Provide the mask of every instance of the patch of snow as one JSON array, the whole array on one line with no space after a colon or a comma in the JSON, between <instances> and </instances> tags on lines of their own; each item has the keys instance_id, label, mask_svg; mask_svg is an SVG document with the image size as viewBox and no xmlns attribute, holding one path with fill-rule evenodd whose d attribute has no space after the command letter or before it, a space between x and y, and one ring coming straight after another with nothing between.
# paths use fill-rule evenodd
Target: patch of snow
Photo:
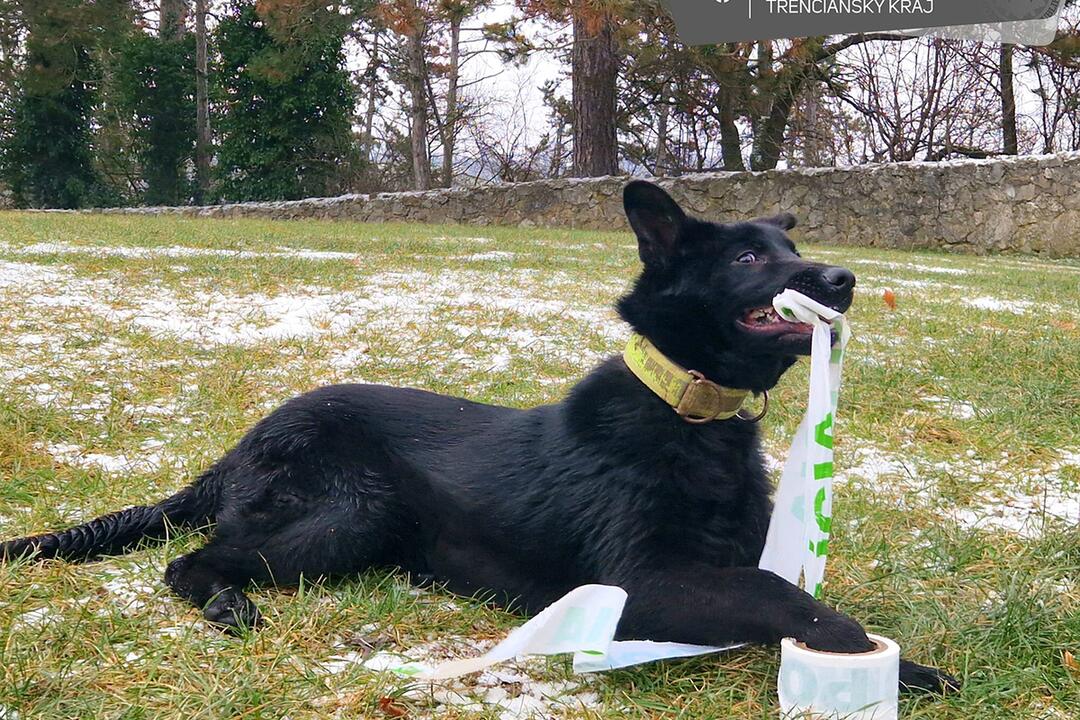
<instances>
[{"instance_id":1,"label":"patch of snow","mask_svg":"<svg viewBox=\"0 0 1080 720\"><path fill-rule=\"evenodd\" d=\"M0 244L0 249L15 255L86 255L94 257L114 257L147 259L161 257L171 258L216 257L242 259L273 258L289 258L320 261L338 260L355 260L364 256L358 253L282 247L273 252L191 247L187 246L136 247L128 246L94 246L55 242L44 242L19 247L8 244Z\"/></svg>"},{"instance_id":2,"label":"patch of snow","mask_svg":"<svg viewBox=\"0 0 1080 720\"><path fill-rule=\"evenodd\" d=\"M357 365L361 364L368 356L369 347L366 344L362 343L355 346L336 353L331 356L329 360L330 367L337 370L350 371L354 371Z\"/></svg>"},{"instance_id":3,"label":"patch of snow","mask_svg":"<svg viewBox=\"0 0 1080 720\"><path fill-rule=\"evenodd\" d=\"M1061 450L1059 459L1055 464L1057 469L1068 466L1080 468L1080 450Z\"/></svg>"},{"instance_id":4,"label":"patch of snow","mask_svg":"<svg viewBox=\"0 0 1080 720\"><path fill-rule=\"evenodd\" d=\"M40 627L45 624L57 614L55 609L47 606L44 606L33 610L23 613L16 617L13 624L15 627L30 628Z\"/></svg>"},{"instance_id":5,"label":"patch of snow","mask_svg":"<svg viewBox=\"0 0 1080 720\"><path fill-rule=\"evenodd\" d=\"M1045 699L1042 699L1035 702L1032 708L1029 716L1035 720L1075 720L1075 713L1069 712Z\"/></svg>"},{"instance_id":6,"label":"patch of snow","mask_svg":"<svg viewBox=\"0 0 1080 720\"><path fill-rule=\"evenodd\" d=\"M998 312L1005 311L1017 314L1024 314L1032 307L1033 303L1029 301L1015 300L1005 300L989 296L980 296L972 298L964 298L960 301L966 305L973 308Z\"/></svg>"},{"instance_id":7,"label":"patch of snow","mask_svg":"<svg viewBox=\"0 0 1080 720\"><path fill-rule=\"evenodd\" d=\"M918 289L941 288L946 286L939 282L928 280L902 279L894 279L890 281L894 287L913 289Z\"/></svg>"},{"instance_id":8,"label":"patch of snow","mask_svg":"<svg viewBox=\"0 0 1080 720\"><path fill-rule=\"evenodd\" d=\"M62 276L60 270L31 263L0 261L0 289L11 287L17 288L27 283L48 282L55 282L60 280Z\"/></svg>"},{"instance_id":9,"label":"patch of snow","mask_svg":"<svg viewBox=\"0 0 1080 720\"><path fill-rule=\"evenodd\" d=\"M995 266L999 268L1028 268L1051 272L1080 273L1080 266L1061 263L1052 263L1040 262L1032 260L1022 260L1014 258L999 257L995 257L994 262Z\"/></svg>"},{"instance_id":10,"label":"patch of snow","mask_svg":"<svg viewBox=\"0 0 1080 720\"><path fill-rule=\"evenodd\" d=\"M917 263L884 261L867 259L846 259L847 264L861 265L899 270L907 270L920 272L952 275L957 276L971 274L971 270L963 268L950 267L943 265L929 265Z\"/></svg>"},{"instance_id":11,"label":"patch of snow","mask_svg":"<svg viewBox=\"0 0 1080 720\"><path fill-rule=\"evenodd\" d=\"M766 452L763 456L764 463L766 468L769 473L780 473L783 469L784 465L784 461L776 457L770 453Z\"/></svg>"},{"instance_id":12,"label":"patch of snow","mask_svg":"<svg viewBox=\"0 0 1080 720\"><path fill-rule=\"evenodd\" d=\"M1041 469L1027 470L1025 479L1031 484L1028 489L996 487L994 497L983 496L971 507L956 509L953 514L954 520L964 527L1010 531L1028 538L1038 537L1051 525L1070 527L1080 526L1080 488L1070 486L1061 473L1066 467L1080 467L1080 452L1071 449L1062 451L1057 459ZM1008 457L1003 454L1003 461Z\"/></svg>"},{"instance_id":13,"label":"patch of snow","mask_svg":"<svg viewBox=\"0 0 1080 720\"><path fill-rule=\"evenodd\" d=\"M937 273L957 276L970 274L972 271L968 269L939 266L930 266L913 263L907 263L906 267L920 272Z\"/></svg>"},{"instance_id":14,"label":"patch of snow","mask_svg":"<svg viewBox=\"0 0 1080 720\"><path fill-rule=\"evenodd\" d=\"M213 633L213 637L217 638L220 634L219 629L213 628L207 623L201 620L197 620L190 623L160 627L155 632L157 636L174 638L181 637L186 637L195 634L209 631Z\"/></svg>"},{"instance_id":15,"label":"patch of snow","mask_svg":"<svg viewBox=\"0 0 1080 720\"><path fill-rule=\"evenodd\" d=\"M144 405L124 404L122 409L125 414L137 418L146 416L155 417L171 417L177 413L178 405L176 401L163 399Z\"/></svg>"},{"instance_id":16,"label":"patch of snow","mask_svg":"<svg viewBox=\"0 0 1080 720\"><path fill-rule=\"evenodd\" d=\"M98 469L110 474L152 472L160 468L164 462L163 441L156 439L151 439L143 442L140 446L141 453L136 458L121 454L115 455L89 452L80 446L68 443L51 443L44 448L57 462L81 468Z\"/></svg>"},{"instance_id":17,"label":"patch of snow","mask_svg":"<svg viewBox=\"0 0 1080 720\"><path fill-rule=\"evenodd\" d=\"M25 346L36 346L48 343L48 336L36 333L30 333L15 336L14 344Z\"/></svg>"},{"instance_id":18,"label":"patch of snow","mask_svg":"<svg viewBox=\"0 0 1080 720\"><path fill-rule=\"evenodd\" d=\"M136 567L127 567L121 568L111 567L105 569L104 575L108 579L100 585L99 593L105 595L114 607L118 608L123 616L127 617L143 614L152 610L171 612L168 598L161 593L162 587L148 582L146 578L147 569Z\"/></svg>"},{"instance_id":19,"label":"patch of snow","mask_svg":"<svg viewBox=\"0 0 1080 720\"><path fill-rule=\"evenodd\" d=\"M487 372L500 372L508 369L512 361L512 354L506 348L498 351L492 356L487 359L486 364L488 366L483 369Z\"/></svg>"},{"instance_id":20,"label":"patch of snow","mask_svg":"<svg viewBox=\"0 0 1080 720\"><path fill-rule=\"evenodd\" d=\"M333 655L327 660L320 663L324 672L332 674L339 674L360 664L363 664L365 660L365 654L353 651Z\"/></svg>"},{"instance_id":21,"label":"patch of snow","mask_svg":"<svg viewBox=\"0 0 1080 720\"><path fill-rule=\"evenodd\" d=\"M493 238L478 236L436 236L431 239L438 241L459 241L479 243L489 243L494 242Z\"/></svg>"},{"instance_id":22,"label":"patch of snow","mask_svg":"<svg viewBox=\"0 0 1080 720\"><path fill-rule=\"evenodd\" d=\"M568 324L616 343L623 342L630 331L609 308L600 309L582 297L580 280L568 274L525 269L495 273L475 271L432 273L417 271L380 273L368 279L360 289L345 291L308 287L277 295L200 290L182 294L161 284L133 288L116 279L79 277L72 268L7 263L6 280L19 280L18 289L8 288L13 298L36 317L53 308L73 309L113 323L202 345L248 345L292 339L349 337L358 326L376 332L392 330L400 342L396 356L371 358L390 365L423 355L455 360L462 371L495 372L506 370L522 351L581 367L589 367L608 353L584 341L567 342L565 331L546 334L491 315L508 312L557 328ZM113 365L128 367L136 350L111 340L64 363L63 372L70 374L76 368L98 371ZM6 382L41 370L50 380L59 379L55 357L70 355L60 346L16 360L18 366L2 370ZM477 328L458 333L469 340L467 347L454 346L439 338L433 342L415 330L446 320L447 313L463 319L460 326ZM360 350L339 353L329 359L330 379L337 380L341 371L351 372L362 359ZM72 383L49 383L36 389L39 404L55 403ZM105 392L74 410L88 414L105 410L113 399ZM623 283L595 283L588 289L605 296L622 291ZM124 466L125 459L90 458L112 470ZM172 409L164 406L157 412L164 417ZM151 406L141 416L156 414Z\"/></svg>"},{"instance_id":23,"label":"patch of snow","mask_svg":"<svg viewBox=\"0 0 1080 720\"><path fill-rule=\"evenodd\" d=\"M593 708L599 705L598 695L589 689L589 679L569 681L539 679L537 675L546 672L545 660L537 657L527 657L504 663L475 674L453 680L433 682L419 681L414 678L402 679L408 686L403 695L411 700L431 704L436 714L445 709L472 711L495 710L501 720L521 720L525 718L548 718L573 710ZM422 667L432 667L463 652L476 656L490 649L494 641L452 638L417 646L403 652L381 652L361 661L364 667L372 672L389 672L389 668L407 663ZM331 662L356 660L358 653L345 653L331 658Z\"/></svg>"},{"instance_id":24,"label":"patch of snow","mask_svg":"<svg viewBox=\"0 0 1080 720\"><path fill-rule=\"evenodd\" d=\"M285 250L273 256L278 257L294 258L306 260L329 261L338 261L342 260L357 261L363 259L364 255L356 253L333 251L323 251L307 249L301 249L297 250Z\"/></svg>"},{"instance_id":25,"label":"patch of snow","mask_svg":"<svg viewBox=\"0 0 1080 720\"><path fill-rule=\"evenodd\" d=\"M859 477L871 486L876 485L879 480L887 476L894 476L911 477L910 462L906 463L892 454L872 446L856 448L851 459L842 464L838 464L836 476L837 480L847 480L853 477Z\"/></svg>"},{"instance_id":26,"label":"patch of snow","mask_svg":"<svg viewBox=\"0 0 1080 720\"><path fill-rule=\"evenodd\" d=\"M969 402L957 400L952 398L937 396L926 396L921 400L936 406L944 411L948 415L956 419L965 420L973 419L977 414L975 407Z\"/></svg>"},{"instance_id":27,"label":"patch of snow","mask_svg":"<svg viewBox=\"0 0 1080 720\"><path fill-rule=\"evenodd\" d=\"M302 294L270 296L258 294L240 296L217 292L197 292L188 297L180 297L166 291L158 291L157 297L133 298L132 307L116 308L97 302L84 307L113 322L128 322L153 334L165 335L203 344L227 344L248 345L266 341L317 336L325 332L347 329L353 323L342 310L342 298L336 294Z\"/></svg>"},{"instance_id":28,"label":"patch of snow","mask_svg":"<svg viewBox=\"0 0 1080 720\"><path fill-rule=\"evenodd\" d=\"M50 383L35 383L24 388L34 396L34 401L40 405L48 405L54 401L59 397L59 393L55 391Z\"/></svg>"},{"instance_id":29,"label":"patch of snow","mask_svg":"<svg viewBox=\"0 0 1080 720\"><path fill-rule=\"evenodd\" d=\"M984 502L976 507L957 509L953 516L956 522L967 528L983 529L987 528L1010 531L1025 537L1039 537L1049 523L1061 522L1073 526L1080 525L1080 492L1065 492L1055 488L1045 487L1041 493L1008 493L1001 499Z\"/></svg>"},{"instance_id":30,"label":"patch of snow","mask_svg":"<svg viewBox=\"0 0 1080 720\"><path fill-rule=\"evenodd\" d=\"M462 259L468 261L509 260L515 258L517 254L513 252L493 250L481 253L477 253L466 256Z\"/></svg>"}]
</instances>

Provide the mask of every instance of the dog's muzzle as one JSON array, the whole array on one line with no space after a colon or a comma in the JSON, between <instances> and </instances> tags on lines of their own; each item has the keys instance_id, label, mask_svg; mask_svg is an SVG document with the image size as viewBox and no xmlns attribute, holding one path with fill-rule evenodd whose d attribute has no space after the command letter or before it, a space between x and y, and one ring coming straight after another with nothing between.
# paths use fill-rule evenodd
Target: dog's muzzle
<instances>
[{"instance_id":1,"label":"dog's muzzle","mask_svg":"<svg viewBox=\"0 0 1080 720\"><path fill-rule=\"evenodd\" d=\"M787 283L786 287L801 293L842 313L847 311L853 301L853 292L856 282L856 277L850 270L837 266L812 266L795 274Z\"/></svg>"}]
</instances>

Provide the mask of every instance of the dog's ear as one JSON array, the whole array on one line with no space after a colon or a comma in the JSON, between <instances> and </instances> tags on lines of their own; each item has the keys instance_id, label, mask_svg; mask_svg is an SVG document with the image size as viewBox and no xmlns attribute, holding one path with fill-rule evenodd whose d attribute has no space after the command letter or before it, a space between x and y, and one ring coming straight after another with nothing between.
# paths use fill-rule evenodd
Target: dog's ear
<instances>
[{"instance_id":1,"label":"dog's ear","mask_svg":"<svg viewBox=\"0 0 1080 720\"><path fill-rule=\"evenodd\" d=\"M623 198L624 209L630 224L638 240L640 258L644 264L663 264L666 258L674 252L678 237L687 218L682 209L663 189L649 182L638 180L629 183L624 189Z\"/></svg>"},{"instance_id":2,"label":"dog's ear","mask_svg":"<svg viewBox=\"0 0 1080 720\"><path fill-rule=\"evenodd\" d=\"M784 212L774 216L759 218L753 221L754 222L773 225L786 231L795 228L797 224L797 219L792 213Z\"/></svg>"}]
</instances>

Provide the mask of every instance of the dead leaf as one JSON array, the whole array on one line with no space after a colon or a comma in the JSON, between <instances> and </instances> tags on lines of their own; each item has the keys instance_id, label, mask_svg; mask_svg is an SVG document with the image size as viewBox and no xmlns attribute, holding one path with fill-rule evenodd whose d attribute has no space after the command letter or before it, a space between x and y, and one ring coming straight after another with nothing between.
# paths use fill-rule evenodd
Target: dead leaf
<instances>
[{"instance_id":1,"label":"dead leaf","mask_svg":"<svg viewBox=\"0 0 1080 720\"><path fill-rule=\"evenodd\" d=\"M894 292L891 288L886 288L883 294L883 298L886 305L892 310L896 310L896 297Z\"/></svg>"},{"instance_id":2,"label":"dead leaf","mask_svg":"<svg viewBox=\"0 0 1080 720\"><path fill-rule=\"evenodd\" d=\"M1080 676L1080 662L1074 654L1067 650L1063 651L1063 663L1066 669L1075 675Z\"/></svg>"},{"instance_id":3,"label":"dead leaf","mask_svg":"<svg viewBox=\"0 0 1080 720\"><path fill-rule=\"evenodd\" d=\"M1055 318L1051 318L1050 323L1056 327L1063 330L1072 331L1077 329L1077 324L1073 322Z\"/></svg>"},{"instance_id":4,"label":"dead leaf","mask_svg":"<svg viewBox=\"0 0 1080 720\"><path fill-rule=\"evenodd\" d=\"M378 702L379 710L389 717L396 718L407 717L409 713L408 708L396 701L396 699L389 697L381 697Z\"/></svg>"}]
</instances>

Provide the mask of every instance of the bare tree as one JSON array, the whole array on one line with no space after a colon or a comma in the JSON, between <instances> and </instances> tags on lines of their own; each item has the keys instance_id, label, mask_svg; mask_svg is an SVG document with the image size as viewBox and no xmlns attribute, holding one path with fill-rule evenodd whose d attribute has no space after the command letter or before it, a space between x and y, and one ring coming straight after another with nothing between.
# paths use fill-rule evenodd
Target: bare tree
<instances>
[{"instance_id":1,"label":"bare tree","mask_svg":"<svg viewBox=\"0 0 1080 720\"><path fill-rule=\"evenodd\" d=\"M1014 85L1014 55L1015 45L1004 43L1000 45L999 60L999 80L1001 104L1001 116L1003 154L1016 156L1019 152L1019 143L1017 131L1017 112Z\"/></svg>"},{"instance_id":2,"label":"bare tree","mask_svg":"<svg viewBox=\"0 0 1080 720\"><path fill-rule=\"evenodd\" d=\"M210 175L210 157L211 149L209 115L208 83L207 31L208 0L196 0L195 16L196 22L196 175L195 202L199 204L206 202L209 191Z\"/></svg>"},{"instance_id":3,"label":"bare tree","mask_svg":"<svg viewBox=\"0 0 1080 720\"><path fill-rule=\"evenodd\" d=\"M372 40L369 55L369 61L364 73L363 85L367 98L366 106L363 119L361 140L364 163L370 165L373 159L374 147L374 122L378 103L381 93L381 85L379 77L379 71L381 64L380 45L381 29L375 28L372 33Z\"/></svg>"},{"instance_id":4,"label":"bare tree","mask_svg":"<svg viewBox=\"0 0 1080 720\"><path fill-rule=\"evenodd\" d=\"M668 141L668 121L670 113L670 105L668 95L668 86L665 82L659 99L656 132L655 156L653 173L658 176L662 176L666 174L668 163L667 145Z\"/></svg>"},{"instance_id":5,"label":"bare tree","mask_svg":"<svg viewBox=\"0 0 1080 720\"><path fill-rule=\"evenodd\" d=\"M1020 74L1018 83L1038 99L1038 114L1032 113L1031 121L1035 128L1039 152L1049 153L1057 151L1080 150L1080 8L1074 6L1066 9L1057 39L1048 46L1023 48L1023 52L1029 72Z\"/></svg>"},{"instance_id":6,"label":"bare tree","mask_svg":"<svg viewBox=\"0 0 1080 720\"><path fill-rule=\"evenodd\" d=\"M857 48L855 56L845 56L844 66L825 79L836 99L855 112L861 130L859 148L849 162L914 160L921 157L930 160L959 155L982 157L998 152L1000 133L1000 103L986 102L987 88L996 96L997 61L991 62L985 47L973 48L969 54L962 52L964 43L936 38L923 38L909 43L867 44Z\"/></svg>"},{"instance_id":7,"label":"bare tree","mask_svg":"<svg viewBox=\"0 0 1080 720\"><path fill-rule=\"evenodd\" d=\"M408 134L410 146L409 151L413 175L413 190L427 190L432 186L431 159L429 145L429 92L430 82L427 58L427 44L430 21L430 8L427 0L393 0L376 6L380 17L386 27L395 33L397 42L396 47L386 49L395 53L394 61L391 69L407 95Z\"/></svg>"},{"instance_id":8,"label":"bare tree","mask_svg":"<svg viewBox=\"0 0 1080 720\"><path fill-rule=\"evenodd\" d=\"M531 137L531 113L520 87L514 97L507 102L488 98L476 104L487 109L467 114L466 128L471 148L471 157L468 163L468 171L478 181L522 182L539 179L547 175L553 162L550 136L545 134L535 139Z\"/></svg>"},{"instance_id":9,"label":"bare tree","mask_svg":"<svg viewBox=\"0 0 1080 720\"><path fill-rule=\"evenodd\" d=\"M441 125L442 147L442 163L441 182L444 187L451 187L453 179L454 148L459 120L459 111L457 98L460 67L460 47L461 25L468 8L465 3L455 2L445 2L445 9L449 22L450 34L449 65L447 76L446 107L444 121Z\"/></svg>"},{"instance_id":10,"label":"bare tree","mask_svg":"<svg viewBox=\"0 0 1080 720\"><path fill-rule=\"evenodd\" d=\"M473 49L468 48L462 38L465 22L481 9L489 4L489 0L439 0L431 16L432 40L429 44L427 83L428 100L439 143L438 152L441 157L440 186L452 187L455 170L455 151L458 135L462 128L464 114L468 109L461 99L463 93L467 88L491 78L475 79L465 84L461 80L461 71L469 61L488 51L488 39L482 36L472 40ZM445 32L446 45L439 42Z\"/></svg>"}]
</instances>

